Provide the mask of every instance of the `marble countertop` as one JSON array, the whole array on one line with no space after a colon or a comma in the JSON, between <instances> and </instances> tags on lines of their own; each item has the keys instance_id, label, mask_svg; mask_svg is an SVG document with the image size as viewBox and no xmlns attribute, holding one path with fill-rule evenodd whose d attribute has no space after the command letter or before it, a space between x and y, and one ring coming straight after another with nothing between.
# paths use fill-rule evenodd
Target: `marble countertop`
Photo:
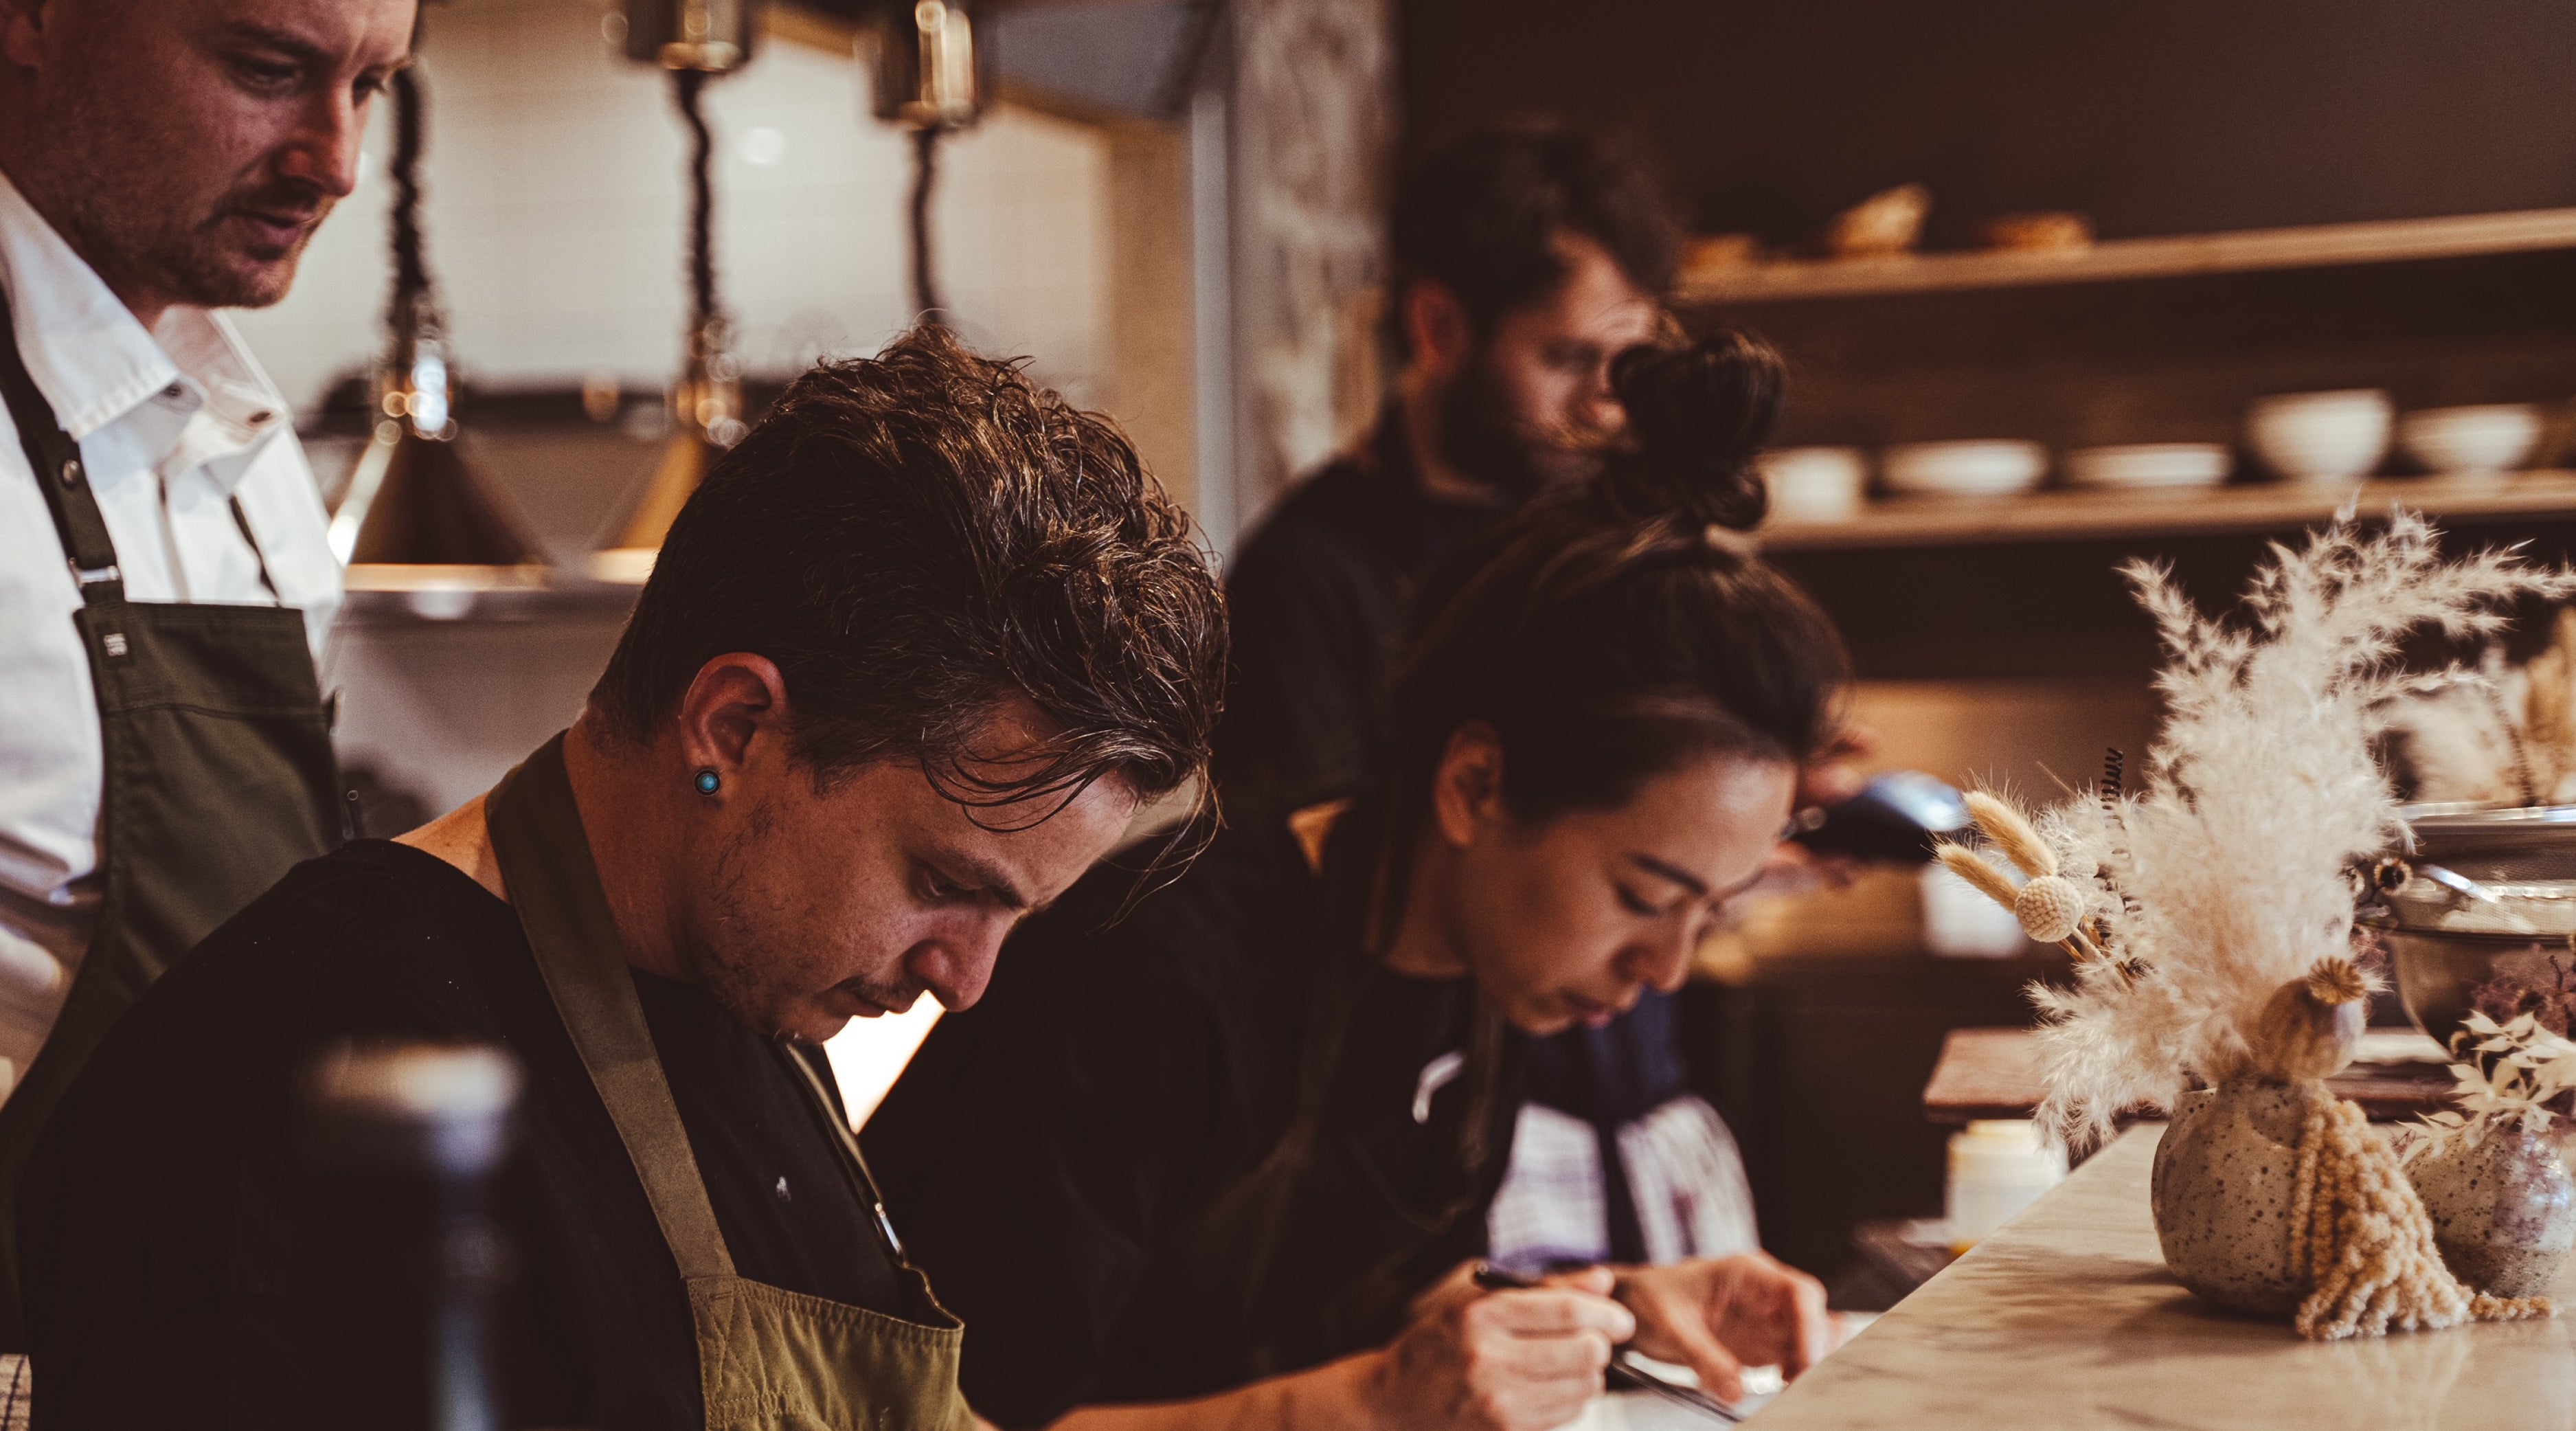
<instances>
[{"instance_id":1,"label":"marble countertop","mask_svg":"<svg viewBox=\"0 0 2576 1431\"><path fill-rule=\"evenodd\" d=\"M1763 1431L1938 1431L1942 1428L2186 1428L2190 1431L2503 1431L2507 1428L2576 1428L2576 1264L2555 1289L2563 1317L2547 1322L2483 1325L2336 1343L2304 1342L2287 1326L2228 1313L2192 1297L2165 1270L2148 1211L2148 1175L2161 1124L2135 1127L2013 1222L1953 1264L1760 1412L1751 1423Z\"/></svg>"}]
</instances>

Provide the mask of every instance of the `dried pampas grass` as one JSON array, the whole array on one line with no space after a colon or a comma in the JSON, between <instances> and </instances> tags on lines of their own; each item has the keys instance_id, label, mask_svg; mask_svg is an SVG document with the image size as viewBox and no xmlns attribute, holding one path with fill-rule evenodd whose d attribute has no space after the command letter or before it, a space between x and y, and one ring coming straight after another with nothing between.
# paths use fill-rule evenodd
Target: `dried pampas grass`
<instances>
[{"instance_id":1,"label":"dried pampas grass","mask_svg":"<svg viewBox=\"0 0 2576 1431\"><path fill-rule=\"evenodd\" d=\"M2386 720L2399 777L2418 801L2502 805L2576 802L2576 609L2558 612L2551 645L2519 669L2507 666L2500 651L2490 649L2475 672L2428 683L2392 704Z\"/></svg>"},{"instance_id":2,"label":"dried pampas grass","mask_svg":"<svg viewBox=\"0 0 2576 1431\"><path fill-rule=\"evenodd\" d=\"M2249 587L2241 622L2204 618L2161 567L2142 563L2124 569L2169 655L2157 682L2169 710L2136 794L2070 799L2035 821L2035 835L2062 868L2083 871L2084 927L2099 934L2112 957L2079 961L2071 989L2036 988L2049 1093L2038 1113L2044 1124L2078 1145L2099 1141L2126 1109L2170 1106L2186 1087L2217 1084L2253 1070L2260 1014L2276 989L2352 952L2353 901L2345 870L2386 847L2396 832L2396 798L2371 753L2393 696L2421 686L2397 668L2398 641L2424 627L2457 639L2492 638L2515 599L2576 594L2576 573L2532 567L2508 550L2443 561L2425 519L2399 510L2382 533L2367 533L2348 513L2294 549L2277 543Z\"/></svg>"}]
</instances>

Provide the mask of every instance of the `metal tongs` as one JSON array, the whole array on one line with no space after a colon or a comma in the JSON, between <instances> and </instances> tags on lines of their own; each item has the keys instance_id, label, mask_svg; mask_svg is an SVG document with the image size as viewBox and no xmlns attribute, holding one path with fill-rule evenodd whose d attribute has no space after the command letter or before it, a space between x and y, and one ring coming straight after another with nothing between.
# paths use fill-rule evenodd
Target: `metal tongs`
<instances>
[{"instance_id":1,"label":"metal tongs","mask_svg":"<svg viewBox=\"0 0 2576 1431\"><path fill-rule=\"evenodd\" d=\"M1669 1381L1635 1364L1633 1352L1620 1348L1605 1368L1605 1381L1612 1387L1648 1393L1730 1423L1742 1423L1744 1415L1699 1389ZM1544 1285L1537 1279L1512 1273L1480 1261L1473 1272L1474 1285L1487 1290L1523 1290Z\"/></svg>"},{"instance_id":2,"label":"metal tongs","mask_svg":"<svg viewBox=\"0 0 2576 1431\"><path fill-rule=\"evenodd\" d=\"M2493 905L2502 903L2500 897L2485 886L2438 864L2417 863L2412 866L2414 874L2443 888L2452 898L2452 903L2481 903Z\"/></svg>"}]
</instances>

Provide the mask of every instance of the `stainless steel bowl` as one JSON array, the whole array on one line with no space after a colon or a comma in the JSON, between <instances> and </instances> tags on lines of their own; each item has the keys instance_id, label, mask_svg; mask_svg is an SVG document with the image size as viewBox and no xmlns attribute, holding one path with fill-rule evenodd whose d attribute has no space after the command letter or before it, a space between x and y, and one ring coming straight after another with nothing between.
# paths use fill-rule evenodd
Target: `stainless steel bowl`
<instances>
[{"instance_id":1,"label":"stainless steel bowl","mask_svg":"<svg viewBox=\"0 0 2576 1431\"><path fill-rule=\"evenodd\" d=\"M2400 813L2411 835L2411 848L2401 852L2403 858L2433 861L2483 884L2535 884L2576 881L2576 805L2499 808L2455 804L2406 806Z\"/></svg>"},{"instance_id":2,"label":"stainless steel bowl","mask_svg":"<svg viewBox=\"0 0 2576 1431\"><path fill-rule=\"evenodd\" d=\"M2567 937L2415 930L2391 927L2383 931L2400 1000L2417 1027L2448 1047L2452 1035L2462 1030L2467 1013L2482 1008L2501 1023L2532 1002L2562 995L2576 975Z\"/></svg>"},{"instance_id":3,"label":"stainless steel bowl","mask_svg":"<svg viewBox=\"0 0 2576 1431\"><path fill-rule=\"evenodd\" d=\"M2388 917L2370 921L2386 941L2401 1002L2420 1030L2447 1044L2471 1009L2481 1009L2501 1021L2541 1001L2564 998L2567 1011L2576 1013L2576 944L2576 806L2505 808L2418 805L2402 811L2412 838L2400 857L2417 864L2437 864L2486 888L2494 903L2476 903L2419 875L2386 896Z\"/></svg>"}]
</instances>

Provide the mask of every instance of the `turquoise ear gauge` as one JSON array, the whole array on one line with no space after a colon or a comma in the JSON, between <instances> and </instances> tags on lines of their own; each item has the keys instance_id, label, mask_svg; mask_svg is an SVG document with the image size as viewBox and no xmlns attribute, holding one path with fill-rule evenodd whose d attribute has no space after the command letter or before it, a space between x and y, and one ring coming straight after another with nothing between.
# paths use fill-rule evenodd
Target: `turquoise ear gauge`
<instances>
[{"instance_id":1,"label":"turquoise ear gauge","mask_svg":"<svg viewBox=\"0 0 2576 1431\"><path fill-rule=\"evenodd\" d=\"M701 795L715 795L721 787L721 780L717 771L711 768L698 770L694 777L694 787Z\"/></svg>"}]
</instances>

